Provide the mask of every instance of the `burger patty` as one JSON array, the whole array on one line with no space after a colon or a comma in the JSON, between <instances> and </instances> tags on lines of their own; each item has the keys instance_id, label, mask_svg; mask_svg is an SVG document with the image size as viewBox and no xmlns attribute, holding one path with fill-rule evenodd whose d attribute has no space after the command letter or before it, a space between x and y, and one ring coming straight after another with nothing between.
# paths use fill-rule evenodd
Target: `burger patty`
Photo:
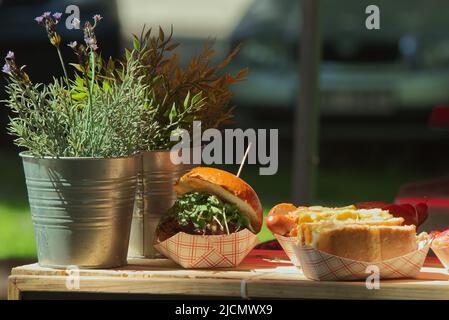
<instances>
[{"instance_id":1,"label":"burger patty","mask_svg":"<svg viewBox=\"0 0 449 320\"><path fill-rule=\"evenodd\" d=\"M242 215L236 205L228 203L209 193L203 192L191 192L183 195L178 198L173 206L161 220L159 224L157 232L158 236L158 241L163 241L179 232L183 232L194 235L220 235L233 233L246 228L250 229L250 224L248 219Z\"/></svg>"}]
</instances>

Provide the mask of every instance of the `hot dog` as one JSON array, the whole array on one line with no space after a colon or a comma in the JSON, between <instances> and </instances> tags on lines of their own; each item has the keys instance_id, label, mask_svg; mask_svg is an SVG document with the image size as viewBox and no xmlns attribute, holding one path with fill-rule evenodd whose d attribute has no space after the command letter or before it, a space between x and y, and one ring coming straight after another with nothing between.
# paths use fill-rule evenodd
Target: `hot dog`
<instances>
[{"instance_id":1,"label":"hot dog","mask_svg":"<svg viewBox=\"0 0 449 320\"><path fill-rule=\"evenodd\" d=\"M351 223L356 222L361 222L371 224L377 224L377 221L383 221L382 224L399 225L397 224L414 225L417 227L424 222L427 217L427 207L424 203L413 206L408 204L388 204L381 202L366 202L338 208L331 208L318 206L308 207L297 207L289 203L282 203L275 206L271 209L266 220L267 226L272 233L284 236L296 236L299 224L310 222L330 221Z\"/></svg>"},{"instance_id":2,"label":"hot dog","mask_svg":"<svg viewBox=\"0 0 449 320\"><path fill-rule=\"evenodd\" d=\"M310 246L318 250L334 255L354 260L372 262L387 260L407 254L417 249L418 245L418 239L416 235L416 225L420 219L414 207L409 205L389 205L381 203L364 203L342 207L302 206L296 207L291 204L283 204L276 205L270 212L265 222L273 234L289 237L296 237L296 242L303 246ZM411 224L404 225L405 220ZM277 239L282 243L281 239Z\"/></svg>"}]
</instances>

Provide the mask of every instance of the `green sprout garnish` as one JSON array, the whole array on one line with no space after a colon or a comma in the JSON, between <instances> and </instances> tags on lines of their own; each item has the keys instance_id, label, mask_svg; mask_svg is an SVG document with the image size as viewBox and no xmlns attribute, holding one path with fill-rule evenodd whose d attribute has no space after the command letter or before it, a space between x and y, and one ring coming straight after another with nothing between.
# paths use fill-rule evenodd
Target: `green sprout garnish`
<instances>
[{"instance_id":1,"label":"green sprout garnish","mask_svg":"<svg viewBox=\"0 0 449 320\"><path fill-rule=\"evenodd\" d=\"M162 222L171 219L176 220L180 226L186 227L191 226L197 233L208 234L229 234L246 228L253 231L253 230L247 217L241 214L238 208L235 204L226 203L216 196L205 192L191 192L183 195L178 198L173 206L162 220Z\"/></svg>"}]
</instances>

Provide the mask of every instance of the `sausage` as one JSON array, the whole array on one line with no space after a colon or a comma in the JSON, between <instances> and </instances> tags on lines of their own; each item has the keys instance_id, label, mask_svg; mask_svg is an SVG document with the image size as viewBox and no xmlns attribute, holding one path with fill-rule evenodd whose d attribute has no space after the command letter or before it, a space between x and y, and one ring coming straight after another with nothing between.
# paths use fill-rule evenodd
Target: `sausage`
<instances>
[{"instance_id":1,"label":"sausage","mask_svg":"<svg viewBox=\"0 0 449 320\"><path fill-rule=\"evenodd\" d=\"M282 203L277 205L271 209L267 218L266 219L266 224L269 229L272 233L277 234L284 236L294 236L294 233L296 233L296 228L297 224L296 221L296 217L290 213L297 208L292 204Z\"/></svg>"},{"instance_id":2,"label":"sausage","mask_svg":"<svg viewBox=\"0 0 449 320\"><path fill-rule=\"evenodd\" d=\"M266 220L267 227L269 228L271 232L277 234L285 236L289 236L289 234L296 226L296 219L295 219L289 215L275 215L271 216L268 216Z\"/></svg>"}]
</instances>

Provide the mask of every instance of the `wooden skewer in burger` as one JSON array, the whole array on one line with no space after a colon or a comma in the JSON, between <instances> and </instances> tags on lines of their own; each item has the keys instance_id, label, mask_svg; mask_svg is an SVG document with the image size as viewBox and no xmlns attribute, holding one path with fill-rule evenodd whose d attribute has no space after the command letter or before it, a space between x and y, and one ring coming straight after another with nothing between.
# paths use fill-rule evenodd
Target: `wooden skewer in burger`
<instances>
[{"instance_id":1,"label":"wooden skewer in burger","mask_svg":"<svg viewBox=\"0 0 449 320\"><path fill-rule=\"evenodd\" d=\"M177 194L177 199L172 207L161 219L156 231L155 242L161 242L181 232L193 235L226 235L247 229L256 234L260 231L263 221L263 210L259 199L255 191L245 181L233 174L219 169L206 167L197 167L182 176L175 185L175 190Z\"/></svg>"}]
</instances>

